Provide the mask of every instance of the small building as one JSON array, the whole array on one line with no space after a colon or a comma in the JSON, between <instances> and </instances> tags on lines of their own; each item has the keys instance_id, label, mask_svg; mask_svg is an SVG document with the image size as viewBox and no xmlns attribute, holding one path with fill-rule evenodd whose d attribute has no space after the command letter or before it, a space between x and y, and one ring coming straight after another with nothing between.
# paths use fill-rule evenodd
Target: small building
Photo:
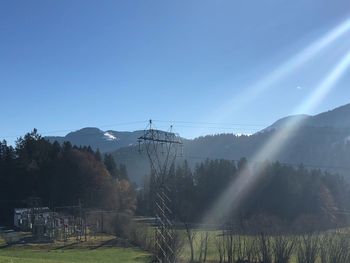
<instances>
[{"instance_id":1,"label":"small building","mask_svg":"<svg viewBox=\"0 0 350 263\"><path fill-rule=\"evenodd\" d=\"M43 241L51 241L55 239L60 240L65 240L70 237L74 236L78 238L81 238L85 230L84 228L85 224L83 218L67 213L63 213L55 212L51 211L48 207L35 207L31 208L18 208L14 209L14 226L16 230L32 232L32 236L38 240Z\"/></svg>"},{"instance_id":2,"label":"small building","mask_svg":"<svg viewBox=\"0 0 350 263\"><path fill-rule=\"evenodd\" d=\"M14 227L17 229L24 231L32 231L34 224L38 221L42 221L44 225L45 224L47 223L49 219L52 214L51 210L47 207L36 207L32 208L15 208L14 211Z\"/></svg>"}]
</instances>

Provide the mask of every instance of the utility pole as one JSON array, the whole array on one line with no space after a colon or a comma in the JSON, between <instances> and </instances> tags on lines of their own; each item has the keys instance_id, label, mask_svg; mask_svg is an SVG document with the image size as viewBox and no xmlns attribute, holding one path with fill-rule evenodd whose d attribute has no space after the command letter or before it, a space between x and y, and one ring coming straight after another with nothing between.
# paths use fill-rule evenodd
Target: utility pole
<instances>
[{"instance_id":1,"label":"utility pole","mask_svg":"<svg viewBox=\"0 0 350 263\"><path fill-rule=\"evenodd\" d=\"M82 239L82 234L83 234L82 232L84 231L83 226L82 208L82 206L80 198L79 199L78 201L79 205L79 217L78 221L79 227L78 225L79 233L78 231L79 236L77 238L80 242Z\"/></svg>"},{"instance_id":2,"label":"utility pole","mask_svg":"<svg viewBox=\"0 0 350 263\"><path fill-rule=\"evenodd\" d=\"M139 150L145 149L150 162L152 171L155 176L155 184L156 189L154 206L156 212L157 224L155 236L156 255L160 263L175 263L175 243L173 226L171 220L172 212L170 207L171 201L169 195L169 189L167 185L167 181L170 170L174 165L176 158L182 150L183 144L179 136L172 132L172 125L169 131L162 131L153 128L152 120L150 120L148 126L144 132L143 136L139 137Z\"/></svg>"}]
</instances>

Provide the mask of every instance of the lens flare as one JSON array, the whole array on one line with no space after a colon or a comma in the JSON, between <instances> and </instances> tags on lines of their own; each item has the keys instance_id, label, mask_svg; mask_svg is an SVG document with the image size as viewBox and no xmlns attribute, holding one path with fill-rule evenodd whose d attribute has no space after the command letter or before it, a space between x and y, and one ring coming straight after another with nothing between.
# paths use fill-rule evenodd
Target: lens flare
<instances>
[{"instance_id":1,"label":"lens flare","mask_svg":"<svg viewBox=\"0 0 350 263\"><path fill-rule=\"evenodd\" d=\"M235 211L242 201L243 198L248 194L250 190L258 180L261 174L261 170L258 169L252 172L248 166L239 173L237 178L220 197L212 208L204 218L204 223L209 223L226 216L230 213ZM278 129L275 133L259 151L252 157L252 163L276 159L278 153L282 150L293 134L297 132L304 122L302 118L293 118ZM339 80L350 66L350 50L344 57L324 79L317 87L314 93L302 103L300 107L297 108L297 111L310 111L315 108L336 85Z\"/></svg>"},{"instance_id":2,"label":"lens flare","mask_svg":"<svg viewBox=\"0 0 350 263\"><path fill-rule=\"evenodd\" d=\"M249 89L230 100L222 106L217 109L213 114L217 121L222 121L226 119L236 111L255 99L262 93L270 88L275 84L280 81L295 70L303 65L321 53L321 51L328 47L346 33L350 30L350 18L348 18L323 36L313 42L288 61L278 66L278 68L265 77L257 81L248 88Z\"/></svg>"},{"instance_id":3,"label":"lens flare","mask_svg":"<svg viewBox=\"0 0 350 263\"><path fill-rule=\"evenodd\" d=\"M304 103L298 108L297 112L304 112L312 110L313 108L321 102L328 93L334 86L335 84L345 72L349 66L350 62L350 52L348 52L344 58L337 65L334 69L322 83L319 87L308 100L304 101Z\"/></svg>"}]
</instances>

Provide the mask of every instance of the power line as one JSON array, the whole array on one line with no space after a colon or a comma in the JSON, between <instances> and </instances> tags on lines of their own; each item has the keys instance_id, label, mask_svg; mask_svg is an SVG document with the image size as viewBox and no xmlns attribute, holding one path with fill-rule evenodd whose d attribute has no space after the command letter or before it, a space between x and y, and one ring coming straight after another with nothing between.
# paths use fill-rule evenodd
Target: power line
<instances>
[{"instance_id":1,"label":"power line","mask_svg":"<svg viewBox=\"0 0 350 263\"><path fill-rule=\"evenodd\" d=\"M177 121L158 121L165 123L178 123L199 124L197 125L175 125L180 128L203 129L212 129L233 130L237 130L238 128L253 127L265 127L264 125L258 124L242 124L236 123L232 124L226 123L227 126L203 126L206 125L226 125L223 123L213 123L197 122ZM126 125L139 124L144 124L148 121L133 121L131 122L127 122L111 124L101 125L97 126L100 128L113 127ZM52 135L52 134L65 132L68 133L80 130L81 128L71 128L69 129L65 129L48 131L40 132L41 135ZM12 135L0 136L0 138L6 139L13 138L19 138L23 136L18 134L16 135ZM250 128L250 130L258 131L262 129L256 128ZM95 133L86 133L80 136L87 136ZM162 128L166 126L158 126L158 128ZM231 125L236 127L228 127ZM140 128L139 130L144 130Z\"/></svg>"},{"instance_id":2,"label":"power line","mask_svg":"<svg viewBox=\"0 0 350 263\"><path fill-rule=\"evenodd\" d=\"M226 123L208 122L204 122L186 121L175 121L157 120L153 120L157 122L170 123L178 123L191 124L195 124L212 125L218 125L235 126L251 126L266 127L270 125L262 124L258 124L240 123Z\"/></svg>"},{"instance_id":3,"label":"power line","mask_svg":"<svg viewBox=\"0 0 350 263\"><path fill-rule=\"evenodd\" d=\"M156 120L156 122L167 123L179 123L188 124L211 125L219 125L246 126L254 127L264 126L268 126L263 124L235 123L227 123L205 122L184 121L180 120L171 121L161 120ZM285 165L294 166L298 166L302 165L305 167L319 169L349 169L350 171L350 167L344 166L335 166L311 164L300 163L278 162ZM112 124L99 125L100 128L107 127L113 127L126 125L139 124L143 123L144 125L148 121L133 121L129 122L123 122ZM237 127L224 127L206 126L184 125L176 125L176 127L187 128L196 128L219 129L237 129ZM210 159L223 159L238 162L239 160L232 159L226 158L215 157L203 156L183 156L184 159L197 159L201 160ZM61 130L57 130L40 133L42 135L47 135L60 132L72 132L80 129L63 129ZM1 137L4 138L9 138L20 137L24 135L12 135L8 136ZM132 158L121 158L117 157L118 160L132 160ZM85 133L80 136L89 136L95 133ZM159 126L156 128L161 128L164 126ZM255 162L258 163L263 163L261 162ZM259 130L261 129L255 128Z\"/></svg>"},{"instance_id":4,"label":"power line","mask_svg":"<svg viewBox=\"0 0 350 263\"><path fill-rule=\"evenodd\" d=\"M237 127L231 127L215 126L202 126L186 125L176 125L176 127L183 128L190 128L207 129L215 129L232 130L236 130L238 129L238 125ZM248 128L251 130L262 130L259 128ZM163 127L167 127L165 126L159 126L160 128ZM245 126L240 126L240 128L242 128Z\"/></svg>"},{"instance_id":5,"label":"power line","mask_svg":"<svg viewBox=\"0 0 350 263\"><path fill-rule=\"evenodd\" d=\"M143 123L144 124L148 122L146 121L135 121L131 122L126 122L111 124L99 125L100 128L113 127L126 125L139 124ZM66 132L68 133L76 131L83 129L84 128L71 128L71 129L53 130L52 131L40 132L41 135L47 135L57 133ZM18 138L24 135L8 135L6 136L1 136L0 138ZM92 132L91 134L93 134Z\"/></svg>"}]
</instances>

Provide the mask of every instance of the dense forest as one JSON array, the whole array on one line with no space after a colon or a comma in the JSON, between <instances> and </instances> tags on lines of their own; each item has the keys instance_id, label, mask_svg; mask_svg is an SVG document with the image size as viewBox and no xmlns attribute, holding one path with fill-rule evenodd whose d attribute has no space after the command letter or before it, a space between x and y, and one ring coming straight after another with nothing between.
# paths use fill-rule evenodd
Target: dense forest
<instances>
[{"instance_id":1,"label":"dense forest","mask_svg":"<svg viewBox=\"0 0 350 263\"><path fill-rule=\"evenodd\" d=\"M15 147L10 146L4 141L0 143L0 182L1 222L7 223L11 222L14 208L30 206L31 197L38 197L43 205L52 207L66 205L74 205L81 201L85 208L112 210L132 214L136 209L137 215L154 216L153 202L156 190L154 175L145 176L144 187L137 191L133 185L129 182L127 168L123 165L117 165L111 154L101 154L98 150L94 151L89 147L82 147L72 146L68 141L61 144L55 142L51 143L34 131L17 140ZM307 219L314 222L330 224L343 224L345 219L343 211L349 209L350 188L342 176L325 172L321 170L307 170L304 166L294 167L275 162L271 163L266 162L259 164L260 177L258 182L233 216L242 218L246 221L253 220L262 215L273 218L290 226ZM241 170L247 166L252 166L250 170L254 172L257 168L257 164L251 164L244 158L237 162L221 159L205 160L193 167L186 161L177 164L171 170L167 180L174 213L173 220L179 222L200 223L203 216L215 203L218 198L239 175ZM144 174L151 174L146 169Z\"/></svg>"},{"instance_id":2,"label":"dense forest","mask_svg":"<svg viewBox=\"0 0 350 263\"><path fill-rule=\"evenodd\" d=\"M101 155L98 151L94 151L89 147L79 147L73 146L68 142L61 144L57 143L51 143L39 135L36 130L18 139L14 148L7 145L6 141L0 142L0 222L9 224L13 219L13 208L18 207L27 207L32 205L30 200L40 200L38 205L53 207L67 205L77 205L80 201L85 208L93 208L113 210L131 213L135 210L136 195L133 187L129 182L125 166L117 166L111 155Z\"/></svg>"},{"instance_id":3,"label":"dense forest","mask_svg":"<svg viewBox=\"0 0 350 263\"><path fill-rule=\"evenodd\" d=\"M345 223L346 218L339 212L349 208L350 189L342 177L317 170L309 170L301 165L297 168L275 162L260 164L264 167L259 169L261 174L260 179L236 212L231 216L239 217L245 221L253 221L262 216L273 218L273 222L277 221L288 226L298 226L301 221L307 220L313 224L326 224L321 227L328 227L332 225ZM202 217L218 198L237 177L242 169L249 164L246 159L242 159L238 162L223 160L207 160L199 164L192 170L186 161L171 172L168 182L174 214L174 219L180 222L193 222L200 223ZM151 176L145 188L138 196L138 213L143 215L152 214L155 185L155 178ZM258 168L252 167L252 172ZM302 225L307 226L304 221Z\"/></svg>"},{"instance_id":4,"label":"dense forest","mask_svg":"<svg viewBox=\"0 0 350 263\"><path fill-rule=\"evenodd\" d=\"M350 128L313 127L303 126L296 133L286 135L286 142L284 146L280 151L278 155L268 161L273 162L278 161L282 163L297 164L303 163L306 168L318 168L342 175L349 183L350 179L349 175L350 137ZM183 157L177 159L180 163L187 159L190 168L194 169L196 165L208 159L219 159L238 160L243 157L250 159L270 140L275 136L278 131L273 129L251 135L218 134L200 137L192 140L183 140L184 146L184 152ZM130 174L130 179L140 185L142 185L142 179L149 167L149 163L145 154L140 155L136 146L132 146L119 149L111 153L118 164L125 164ZM263 162L267 160L258 160Z\"/></svg>"}]
</instances>

